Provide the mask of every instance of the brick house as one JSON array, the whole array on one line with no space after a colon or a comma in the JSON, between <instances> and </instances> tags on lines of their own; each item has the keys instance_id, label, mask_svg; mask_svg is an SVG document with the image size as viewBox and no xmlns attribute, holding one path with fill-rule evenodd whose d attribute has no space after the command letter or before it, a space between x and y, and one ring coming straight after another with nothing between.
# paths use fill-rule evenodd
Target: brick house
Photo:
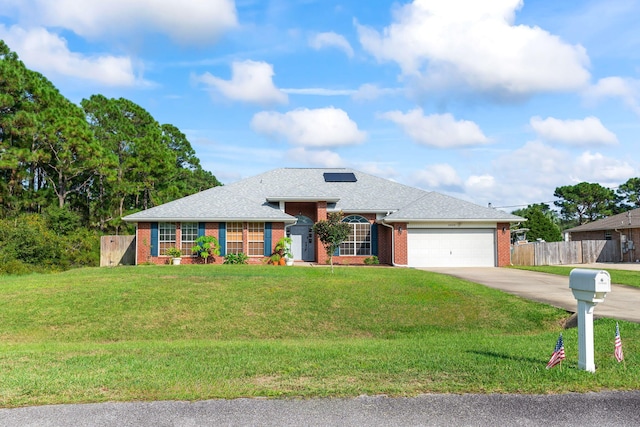
<instances>
[{"instance_id":1,"label":"brick house","mask_svg":"<svg viewBox=\"0 0 640 427\"><path fill-rule=\"evenodd\" d=\"M174 246L182 249L184 263L196 262L197 258L189 256L195 239L203 234L218 238L222 254L213 261L220 264L226 254L243 252L248 255L251 262L258 263L271 254L275 243L283 236L291 237L294 259L324 264L328 257L312 229L313 223L327 218L327 212L342 211L345 220L352 228L351 234L334 256L334 262L341 264L362 264L366 258L376 255L383 264L413 267L448 266L504 266L510 264L510 223L525 219L494 209L480 206L438 193L425 191L350 169L307 169L283 168L270 171L229 185L216 187L124 217L124 221L136 223L136 264L147 262L162 264L167 262L166 249Z\"/></svg>"},{"instance_id":2,"label":"brick house","mask_svg":"<svg viewBox=\"0 0 640 427\"><path fill-rule=\"evenodd\" d=\"M573 241L594 240L601 240L614 241L616 246L620 248L620 262L635 262L640 259L640 253L636 247L640 242L640 208L638 208L603 219L572 228L564 231L565 239Z\"/></svg>"}]
</instances>

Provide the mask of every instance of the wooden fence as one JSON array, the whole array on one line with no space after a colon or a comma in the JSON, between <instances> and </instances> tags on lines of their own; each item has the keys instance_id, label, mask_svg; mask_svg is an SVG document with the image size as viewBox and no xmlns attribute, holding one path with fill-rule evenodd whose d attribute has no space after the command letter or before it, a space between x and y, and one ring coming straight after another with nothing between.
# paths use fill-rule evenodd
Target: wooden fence
<instances>
[{"instance_id":1,"label":"wooden fence","mask_svg":"<svg viewBox=\"0 0 640 427\"><path fill-rule=\"evenodd\" d=\"M135 235L126 235L124 236L101 236L100 262L100 266L134 265L135 265Z\"/></svg>"},{"instance_id":2,"label":"wooden fence","mask_svg":"<svg viewBox=\"0 0 640 427\"><path fill-rule=\"evenodd\" d=\"M598 262L620 262L620 248L616 241L596 240L585 240L583 241L532 243L514 246L511 253L511 261L513 265L551 265L584 264Z\"/></svg>"}]
</instances>

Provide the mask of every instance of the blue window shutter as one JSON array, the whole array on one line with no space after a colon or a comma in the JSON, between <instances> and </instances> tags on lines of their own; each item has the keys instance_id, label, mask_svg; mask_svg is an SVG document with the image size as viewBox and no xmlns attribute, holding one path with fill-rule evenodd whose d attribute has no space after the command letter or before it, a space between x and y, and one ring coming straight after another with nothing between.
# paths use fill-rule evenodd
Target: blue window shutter
<instances>
[{"instance_id":1,"label":"blue window shutter","mask_svg":"<svg viewBox=\"0 0 640 427\"><path fill-rule=\"evenodd\" d=\"M151 223L151 256L156 257L159 255L159 242L158 227L158 223L156 222L152 222L154 223Z\"/></svg>"},{"instance_id":2,"label":"blue window shutter","mask_svg":"<svg viewBox=\"0 0 640 427\"><path fill-rule=\"evenodd\" d=\"M272 223L270 222L266 222L264 228L264 256L268 256L271 255L272 247Z\"/></svg>"},{"instance_id":3,"label":"blue window shutter","mask_svg":"<svg viewBox=\"0 0 640 427\"><path fill-rule=\"evenodd\" d=\"M203 222L199 222L198 227L198 237L204 236L205 234L205 223Z\"/></svg>"},{"instance_id":4,"label":"blue window shutter","mask_svg":"<svg viewBox=\"0 0 640 427\"><path fill-rule=\"evenodd\" d=\"M226 254L226 223L221 222L220 224L219 222L219 235L220 255L224 257Z\"/></svg>"},{"instance_id":5,"label":"blue window shutter","mask_svg":"<svg viewBox=\"0 0 640 427\"><path fill-rule=\"evenodd\" d=\"M340 250L339 245L334 252L333 255L334 256L340 256Z\"/></svg>"},{"instance_id":6,"label":"blue window shutter","mask_svg":"<svg viewBox=\"0 0 640 427\"><path fill-rule=\"evenodd\" d=\"M371 226L371 255L378 256L378 225L374 223Z\"/></svg>"}]
</instances>

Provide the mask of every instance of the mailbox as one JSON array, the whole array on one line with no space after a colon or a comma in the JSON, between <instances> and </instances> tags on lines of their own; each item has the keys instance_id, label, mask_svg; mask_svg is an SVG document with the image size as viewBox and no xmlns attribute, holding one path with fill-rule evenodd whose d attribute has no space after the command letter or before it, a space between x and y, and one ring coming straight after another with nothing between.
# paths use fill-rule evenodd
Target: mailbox
<instances>
[{"instance_id":1,"label":"mailbox","mask_svg":"<svg viewBox=\"0 0 640 427\"><path fill-rule=\"evenodd\" d=\"M604 301L605 295L611 291L611 282L609 273L603 270L573 269L570 273L570 287L576 299L578 300L597 303Z\"/></svg>"}]
</instances>

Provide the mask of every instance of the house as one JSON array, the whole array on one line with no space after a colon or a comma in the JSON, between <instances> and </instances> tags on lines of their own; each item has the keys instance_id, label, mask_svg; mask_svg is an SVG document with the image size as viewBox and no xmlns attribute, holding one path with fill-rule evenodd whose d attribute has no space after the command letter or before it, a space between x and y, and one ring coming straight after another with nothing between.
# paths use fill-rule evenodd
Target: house
<instances>
[{"instance_id":1,"label":"house","mask_svg":"<svg viewBox=\"0 0 640 427\"><path fill-rule=\"evenodd\" d=\"M564 231L566 240L576 241L591 240L601 240L614 241L619 250L620 255L617 261L624 262L637 262L640 257L640 252L636 249L636 245L640 242L640 208L638 208L603 219L578 226Z\"/></svg>"},{"instance_id":2,"label":"house","mask_svg":"<svg viewBox=\"0 0 640 427\"><path fill-rule=\"evenodd\" d=\"M183 250L183 263L196 262L195 258L185 258L199 235L214 235L221 245L221 256L214 261L220 263L225 254L242 252L248 255L251 262L260 262L271 253L276 242L285 235L291 237L294 259L322 264L329 259L312 229L314 223L327 218L327 212L341 211L353 231L334 256L334 262L341 264L363 264L365 259L375 255L382 264L415 267L446 266L504 266L510 264L510 223L525 219L494 209L480 206L438 193L425 191L350 169L331 169L283 168L274 170L224 186L216 187L124 217L124 221L136 223L136 262L166 263L166 249L175 246Z\"/></svg>"}]
</instances>

